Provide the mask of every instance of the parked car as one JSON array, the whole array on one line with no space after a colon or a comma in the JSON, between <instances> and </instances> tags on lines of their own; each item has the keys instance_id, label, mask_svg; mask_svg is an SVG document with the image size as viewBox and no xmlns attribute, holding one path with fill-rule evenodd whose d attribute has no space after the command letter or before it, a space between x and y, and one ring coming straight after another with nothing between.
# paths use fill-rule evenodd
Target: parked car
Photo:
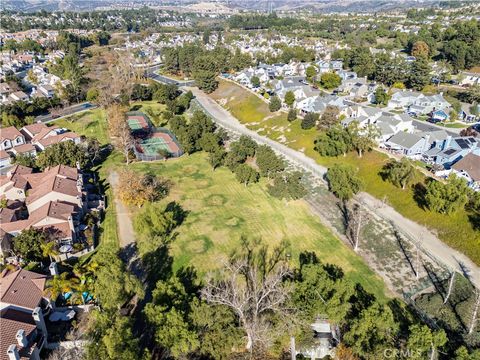
<instances>
[{"instance_id":1,"label":"parked car","mask_svg":"<svg viewBox=\"0 0 480 360\"><path fill-rule=\"evenodd\" d=\"M431 124L436 124L442 121L439 119L429 118L428 117L427 122L433 123Z\"/></svg>"}]
</instances>

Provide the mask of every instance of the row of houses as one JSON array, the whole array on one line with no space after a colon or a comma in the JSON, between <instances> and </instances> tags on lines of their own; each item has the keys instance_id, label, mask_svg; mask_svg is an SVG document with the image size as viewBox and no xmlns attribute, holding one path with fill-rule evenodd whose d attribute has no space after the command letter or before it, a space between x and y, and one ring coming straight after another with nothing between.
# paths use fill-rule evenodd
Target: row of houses
<instances>
[{"instance_id":1,"label":"row of houses","mask_svg":"<svg viewBox=\"0 0 480 360\"><path fill-rule=\"evenodd\" d=\"M4 78L6 73L10 71L14 73L18 73L22 79L22 85L26 90L19 89L18 84L5 82L0 83L0 104L7 105L19 101L28 102L38 97L51 98L55 95L56 89L63 88L72 83L68 80L65 80L53 74L49 73L46 67L42 63L46 61L55 63L66 55L61 51L56 51L39 60L36 56L29 60L20 67L14 66L15 62L3 61L3 70L0 71L0 75Z\"/></svg>"},{"instance_id":2,"label":"row of houses","mask_svg":"<svg viewBox=\"0 0 480 360\"><path fill-rule=\"evenodd\" d=\"M64 245L71 245L77 238L81 217L86 209L87 194L83 187L83 177L79 169L61 165L51 168L39 173L34 173L32 169L21 165L16 165L5 174L0 176L0 195L6 206L0 209L0 251L4 260L11 256L12 244L16 236L26 229L33 228L44 231L60 247Z\"/></svg>"},{"instance_id":3,"label":"row of houses","mask_svg":"<svg viewBox=\"0 0 480 360\"><path fill-rule=\"evenodd\" d=\"M14 157L21 155L27 155L36 156L37 152L43 151L48 147L63 141L72 141L77 144L81 142L81 137L77 134L66 129L55 126L48 126L43 123L34 123L23 127L19 130L12 126L1 129L0 140L0 169L5 168L11 165Z\"/></svg>"}]
</instances>

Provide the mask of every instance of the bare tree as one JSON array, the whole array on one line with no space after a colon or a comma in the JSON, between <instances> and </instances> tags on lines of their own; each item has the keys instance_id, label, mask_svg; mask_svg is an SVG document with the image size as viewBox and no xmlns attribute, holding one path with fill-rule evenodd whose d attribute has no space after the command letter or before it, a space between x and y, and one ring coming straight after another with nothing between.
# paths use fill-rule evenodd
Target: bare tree
<instances>
[{"instance_id":1,"label":"bare tree","mask_svg":"<svg viewBox=\"0 0 480 360\"><path fill-rule=\"evenodd\" d=\"M476 298L473 309L471 320L468 333L469 334L473 333L474 330L476 326L476 324L478 320L478 312L480 305L480 290L479 290L475 288L474 291L475 296Z\"/></svg>"},{"instance_id":2,"label":"bare tree","mask_svg":"<svg viewBox=\"0 0 480 360\"><path fill-rule=\"evenodd\" d=\"M456 271L452 271L452 273L450 277L448 290L445 298L443 304L446 304L452 292L455 280Z\"/></svg>"},{"instance_id":3,"label":"bare tree","mask_svg":"<svg viewBox=\"0 0 480 360\"><path fill-rule=\"evenodd\" d=\"M107 112L109 131L114 143L115 147L125 155L127 166L129 163L129 155L130 151L134 144L134 140L131 134L131 130L127 122L125 113L125 109L118 105L114 104L108 108Z\"/></svg>"},{"instance_id":4,"label":"bare tree","mask_svg":"<svg viewBox=\"0 0 480 360\"><path fill-rule=\"evenodd\" d=\"M287 246L284 242L270 254L266 246L261 245L259 241L250 241L242 236L242 252L232 255L218 272L215 278L211 273L201 294L209 303L225 305L231 308L238 316L247 336L246 349L251 352L267 347L271 335L270 314L285 315L287 311L286 303L292 288L284 283L284 279L291 274L288 265Z\"/></svg>"},{"instance_id":5,"label":"bare tree","mask_svg":"<svg viewBox=\"0 0 480 360\"><path fill-rule=\"evenodd\" d=\"M359 243L360 241L362 228L363 228L365 223L366 217L362 209L360 204L354 204L351 206L346 205L347 221L347 227L346 232L347 238L351 241L355 251L358 251Z\"/></svg>"}]
</instances>

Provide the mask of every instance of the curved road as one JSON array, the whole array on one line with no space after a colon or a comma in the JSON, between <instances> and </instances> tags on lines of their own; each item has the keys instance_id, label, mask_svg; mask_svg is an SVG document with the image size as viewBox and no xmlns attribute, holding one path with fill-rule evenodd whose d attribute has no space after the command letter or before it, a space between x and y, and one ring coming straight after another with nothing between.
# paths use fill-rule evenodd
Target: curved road
<instances>
[{"instance_id":1,"label":"curved road","mask_svg":"<svg viewBox=\"0 0 480 360\"><path fill-rule=\"evenodd\" d=\"M480 268L475 264L465 255L453 249L441 241L428 229L406 218L391 207L367 193L363 192L357 195L357 200L378 216L388 221L417 242L425 250L431 254L440 262L444 264L449 268L465 274L472 282L476 286L480 289ZM316 176L322 179L328 169L318 164L312 159L302 153L261 135L247 128L242 124L233 116L207 95L197 88L190 87L185 90L191 90L198 102L211 117L221 126L235 133L249 136L260 144L266 144L292 162Z\"/></svg>"}]
</instances>

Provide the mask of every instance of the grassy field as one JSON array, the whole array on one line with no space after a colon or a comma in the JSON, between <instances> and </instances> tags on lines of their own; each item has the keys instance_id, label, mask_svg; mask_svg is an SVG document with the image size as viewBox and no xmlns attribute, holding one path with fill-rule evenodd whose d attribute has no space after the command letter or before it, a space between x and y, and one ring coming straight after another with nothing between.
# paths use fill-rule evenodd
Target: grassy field
<instances>
[{"instance_id":1,"label":"grassy field","mask_svg":"<svg viewBox=\"0 0 480 360\"><path fill-rule=\"evenodd\" d=\"M385 299L385 287L381 279L371 271L361 258L328 231L310 211L307 204L302 201L286 203L267 195L265 182L246 187L238 183L231 172L224 168L213 171L207 162L205 154L195 154L166 162L148 163L136 163L131 167L146 172L152 172L170 179L174 182L170 195L162 201L167 202L174 200L180 203L189 213L186 220L178 230L179 235L173 243L172 250L175 260L175 267L191 264L202 272L212 269L224 258L240 245L240 236L260 237L271 246L278 244L285 238L292 244L292 258L296 262L301 251L315 251L323 262L333 263L342 267L350 278L360 283L367 289L381 299Z\"/></svg>"},{"instance_id":2,"label":"grassy field","mask_svg":"<svg viewBox=\"0 0 480 360\"><path fill-rule=\"evenodd\" d=\"M102 144L107 144L109 141L108 132L108 128L105 115L105 111L101 109L95 109L57 120L54 123L55 125L66 128L77 133L77 134L96 138Z\"/></svg>"},{"instance_id":3,"label":"grassy field","mask_svg":"<svg viewBox=\"0 0 480 360\"><path fill-rule=\"evenodd\" d=\"M212 94L213 98L222 103L243 123L262 134L303 152L321 164L328 167L337 162L349 163L357 168L365 186L365 191L380 199L384 199L403 215L427 227L436 233L446 243L467 255L476 263L480 265L480 231L476 230L468 218L469 214L463 209L452 215L443 215L421 208L414 199L413 189L402 190L397 188L388 182L383 181L378 174L382 167L388 159L387 155L374 151L366 154L361 158L352 152L345 157L334 158L322 157L314 150L314 141L318 133L316 129L305 130L301 129L299 120L289 123L284 115L273 115L269 112L268 107L253 95L238 86L229 82L221 81L219 89ZM416 181L421 182L425 181L425 177L418 172Z\"/></svg>"}]
</instances>

